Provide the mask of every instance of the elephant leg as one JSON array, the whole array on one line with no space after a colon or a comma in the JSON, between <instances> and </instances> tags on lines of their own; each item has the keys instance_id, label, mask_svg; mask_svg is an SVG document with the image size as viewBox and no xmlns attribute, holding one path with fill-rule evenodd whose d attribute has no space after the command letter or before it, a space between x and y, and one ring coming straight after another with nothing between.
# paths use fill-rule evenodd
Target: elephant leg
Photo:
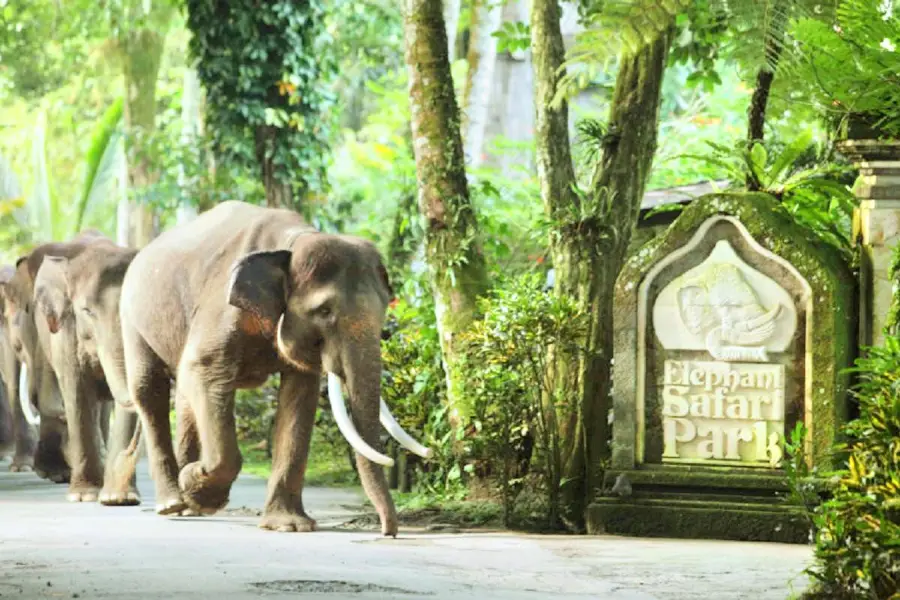
<instances>
[{"instance_id":1,"label":"elephant leg","mask_svg":"<svg viewBox=\"0 0 900 600\"><path fill-rule=\"evenodd\" d=\"M200 460L200 444L195 415L190 404L190 400L181 392L182 386L176 386L176 444L175 449L178 468L183 469L186 465Z\"/></svg>"},{"instance_id":2,"label":"elephant leg","mask_svg":"<svg viewBox=\"0 0 900 600\"><path fill-rule=\"evenodd\" d=\"M100 411L100 404L92 388L92 382L84 381L77 381L74 386L78 392L65 394L64 402L68 429L68 448L71 473L67 499L72 502L96 502L103 483L103 470L101 458L101 446L100 431L97 425Z\"/></svg>"},{"instance_id":3,"label":"elephant leg","mask_svg":"<svg viewBox=\"0 0 900 600\"><path fill-rule=\"evenodd\" d=\"M189 400L194 418L194 424L200 440L200 460L187 463L180 469L179 482L184 499L193 511L200 514L213 514L227 505L232 484L240 472L242 460L237 441L234 412L234 392L223 385L212 382L205 369L200 369L195 361L185 363L179 371L178 382L179 393ZM209 369L214 372L222 369Z\"/></svg>"},{"instance_id":4,"label":"elephant leg","mask_svg":"<svg viewBox=\"0 0 900 600\"><path fill-rule=\"evenodd\" d=\"M105 401L100 404L99 417L99 424L100 434L104 448L109 448L110 440L109 436L111 429L111 420L114 410L114 403L110 394L108 401Z\"/></svg>"},{"instance_id":5,"label":"elephant leg","mask_svg":"<svg viewBox=\"0 0 900 600\"><path fill-rule=\"evenodd\" d=\"M273 451L272 473L269 479L267 499L260 527L265 529L288 532L306 532L315 530L316 523L304 511L302 500L302 491L308 455L318 401L320 385L320 375L293 371L282 373L275 424Z\"/></svg>"},{"instance_id":6,"label":"elephant leg","mask_svg":"<svg viewBox=\"0 0 900 600\"><path fill-rule=\"evenodd\" d=\"M42 415L39 430L39 438L34 457L34 471L40 477L60 484L69 482L71 473L64 450L67 434L67 428L64 420L54 416Z\"/></svg>"},{"instance_id":7,"label":"elephant leg","mask_svg":"<svg viewBox=\"0 0 900 600\"><path fill-rule=\"evenodd\" d=\"M139 418L137 413L116 403L114 410L114 421L110 434L104 479L104 485L99 498L101 504L108 506L128 506L139 505L141 501L136 485L136 464L140 454L140 435Z\"/></svg>"},{"instance_id":8,"label":"elephant leg","mask_svg":"<svg viewBox=\"0 0 900 600\"><path fill-rule=\"evenodd\" d=\"M7 397L7 391L5 386L0 386L0 459L5 459L14 451L15 443L15 432L13 414L10 404Z\"/></svg>"},{"instance_id":9,"label":"elephant leg","mask_svg":"<svg viewBox=\"0 0 900 600\"><path fill-rule=\"evenodd\" d=\"M12 408L14 432L16 443L15 453L10 468L14 472L24 472L33 470L37 442L36 429L28 422L19 398L19 370L18 367L15 371L15 380L12 385L7 385L7 391Z\"/></svg>"},{"instance_id":10,"label":"elephant leg","mask_svg":"<svg viewBox=\"0 0 900 600\"><path fill-rule=\"evenodd\" d=\"M35 428L29 424L19 403L17 403L14 412L14 431L16 442L15 454L9 469L14 472L23 472L32 471L34 467L35 454L37 445L37 438Z\"/></svg>"},{"instance_id":11,"label":"elephant leg","mask_svg":"<svg viewBox=\"0 0 900 600\"><path fill-rule=\"evenodd\" d=\"M123 342L125 351L127 379L130 397L136 405L140 414L142 431L145 437L151 474L154 481L156 494L156 513L163 515L180 513L188 507L182 499L177 480L177 468L172 443L169 415L171 383L164 363L128 323L122 322Z\"/></svg>"},{"instance_id":12,"label":"elephant leg","mask_svg":"<svg viewBox=\"0 0 900 600\"><path fill-rule=\"evenodd\" d=\"M71 473L67 455L67 429L64 410L60 392L54 376L41 366L35 365L29 372L29 394L32 405L38 407L40 415L39 438L34 461L35 473L40 477L60 484L69 482Z\"/></svg>"}]
</instances>

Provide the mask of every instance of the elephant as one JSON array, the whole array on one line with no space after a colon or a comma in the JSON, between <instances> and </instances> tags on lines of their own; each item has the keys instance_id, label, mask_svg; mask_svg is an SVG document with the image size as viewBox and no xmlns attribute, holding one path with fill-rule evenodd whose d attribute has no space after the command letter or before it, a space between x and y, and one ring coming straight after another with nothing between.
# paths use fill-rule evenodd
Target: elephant
<instances>
[{"instance_id":1,"label":"elephant","mask_svg":"<svg viewBox=\"0 0 900 600\"><path fill-rule=\"evenodd\" d=\"M228 201L202 213L192 221L164 232L140 251L124 279L120 309L127 381L131 396L141 416L159 514L212 514L227 505L231 487L243 465L235 429L234 402L236 389L259 387L273 373L280 373L271 474L260 528L288 532L314 531L317 523L303 510L302 489L323 370L327 373L332 410L340 429L355 450L359 475L365 492L379 514L383 534L395 536L399 523L382 466L394 463L380 451L379 420L404 446L426 456L430 453L401 430L380 397L382 367L380 349L383 322L392 291L379 253L372 243L356 237L318 232L293 211ZM168 416L171 379L175 380L177 450L173 445ZM348 416L341 390L342 381L349 390L352 419Z\"/></svg>"},{"instance_id":2,"label":"elephant","mask_svg":"<svg viewBox=\"0 0 900 600\"><path fill-rule=\"evenodd\" d=\"M65 405L58 381L41 343L37 323L44 321L35 318L34 301L34 282L44 258L48 254L71 257L82 251L86 245L102 237L97 231L84 231L69 242L43 244L17 260L14 273L8 281L0 283L0 293L4 301L4 319L8 325L10 340L17 357L27 374L28 385L27 400L38 407L40 418L37 448L34 455L34 470L41 477L57 483L70 483L71 471L68 453L69 437ZM108 428L101 415L99 421L102 438ZM106 417L110 410L105 409Z\"/></svg>"},{"instance_id":3,"label":"elephant","mask_svg":"<svg viewBox=\"0 0 900 600\"><path fill-rule=\"evenodd\" d=\"M0 295L0 377L3 383L0 387L0 391L5 397L0 402L0 456L12 453L12 460L9 471L18 472L32 471L37 441L36 432L25 413L25 408L20 401L19 387L21 372L21 365L13 348L8 324L5 318L2 295ZM0 268L0 282L8 282L16 272L13 266L5 265Z\"/></svg>"},{"instance_id":4,"label":"elephant","mask_svg":"<svg viewBox=\"0 0 900 600\"><path fill-rule=\"evenodd\" d=\"M45 255L35 281L36 322L42 346L60 385L66 407L71 456L75 457L68 497L69 501L99 501L105 505L140 505L134 473L140 438L137 414L130 402L126 385L119 313L120 292L124 276L138 250L118 246L107 238L97 237L69 256ZM109 424L109 408L116 399L114 425L110 434L105 471L101 470L100 431L98 418Z\"/></svg>"}]
</instances>

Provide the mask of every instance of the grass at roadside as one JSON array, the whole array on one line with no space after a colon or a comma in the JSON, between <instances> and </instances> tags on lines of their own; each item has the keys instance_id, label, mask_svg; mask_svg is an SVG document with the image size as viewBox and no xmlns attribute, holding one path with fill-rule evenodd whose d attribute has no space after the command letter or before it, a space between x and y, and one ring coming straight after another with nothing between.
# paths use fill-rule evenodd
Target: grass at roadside
<instances>
[{"instance_id":1,"label":"grass at roadside","mask_svg":"<svg viewBox=\"0 0 900 600\"><path fill-rule=\"evenodd\" d=\"M358 480L345 455L340 455L332 447L322 444L318 445L314 442L310 452L304 486L341 487L358 485ZM240 442L240 448L243 458L242 472L266 478L271 475L271 460L267 455L265 447L259 443L247 442Z\"/></svg>"}]
</instances>

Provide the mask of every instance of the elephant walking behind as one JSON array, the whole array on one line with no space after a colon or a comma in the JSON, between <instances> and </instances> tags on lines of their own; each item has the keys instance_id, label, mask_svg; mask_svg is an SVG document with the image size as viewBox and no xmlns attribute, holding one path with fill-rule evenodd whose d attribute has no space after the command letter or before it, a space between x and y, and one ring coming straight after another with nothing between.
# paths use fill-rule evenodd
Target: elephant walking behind
<instances>
[{"instance_id":1,"label":"elephant walking behind","mask_svg":"<svg viewBox=\"0 0 900 600\"><path fill-rule=\"evenodd\" d=\"M378 451L381 419L403 444L428 454L398 427L380 400L381 357L380 343L385 311L392 294L383 263L374 245L359 238L318 233L291 210L263 208L239 202L225 202L204 213L191 222L165 232L139 252L124 279L120 312L128 388L142 418L159 514L210 514L224 507L242 464L235 428L234 406L235 390L260 386L272 373L280 373L271 476L260 527L281 531L312 531L316 524L303 509L302 490L322 372L329 374L333 410L345 436L357 452L357 464L363 486L380 517L384 535L397 534L397 518L382 466L391 461ZM168 416L171 380L176 380L177 447L173 448ZM341 397L339 380L349 389L352 422Z\"/></svg>"}]
</instances>

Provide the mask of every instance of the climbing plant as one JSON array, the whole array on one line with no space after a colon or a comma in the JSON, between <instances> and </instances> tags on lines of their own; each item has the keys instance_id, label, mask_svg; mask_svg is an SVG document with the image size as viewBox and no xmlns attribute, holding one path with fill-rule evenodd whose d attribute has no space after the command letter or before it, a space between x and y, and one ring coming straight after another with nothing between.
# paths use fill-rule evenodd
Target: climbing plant
<instances>
[{"instance_id":1,"label":"climbing plant","mask_svg":"<svg viewBox=\"0 0 900 600\"><path fill-rule=\"evenodd\" d=\"M197 62L198 74L207 92L206 119L214 135L217 159L258 169L265 188L267 205L299 208L307 195L322 191L325 184L325 170L333 119L335 98L330 86L336 72L334 56L330 50L331 35L326 27L327 3L323 0L285 0L270 2L211 0L185 0L188 11L187 25L193 34L189 50Z\"/></svg>"}]
</instances>

